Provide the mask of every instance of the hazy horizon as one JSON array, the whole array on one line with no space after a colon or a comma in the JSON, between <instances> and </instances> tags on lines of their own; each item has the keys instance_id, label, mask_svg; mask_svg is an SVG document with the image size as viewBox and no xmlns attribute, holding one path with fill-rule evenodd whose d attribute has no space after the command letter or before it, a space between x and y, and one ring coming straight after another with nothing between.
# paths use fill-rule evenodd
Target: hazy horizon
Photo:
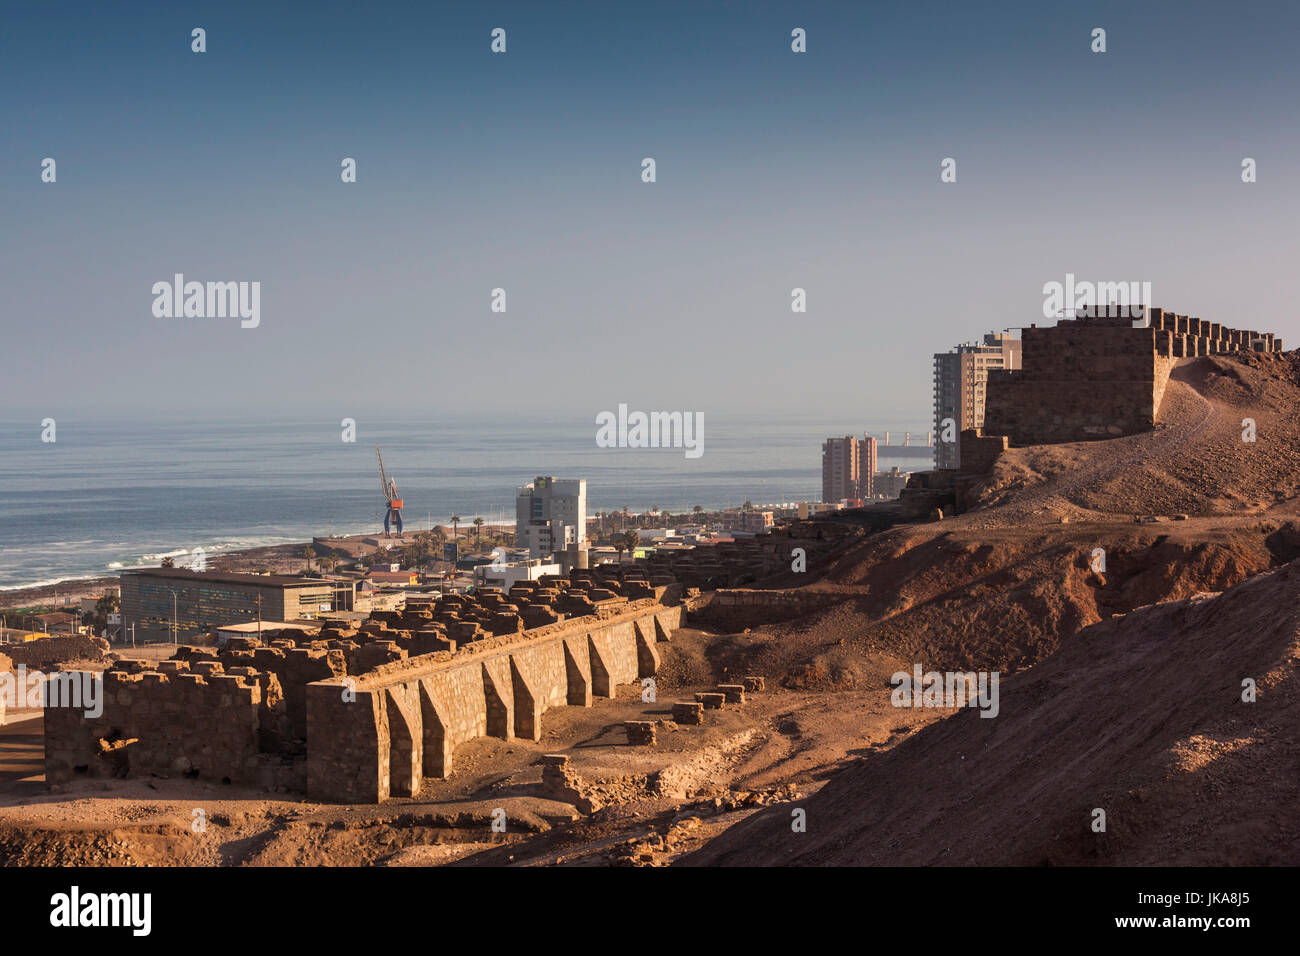
<instances>
[{"instance_id":1,"label":"hazy horizon","mask_svg":"<svg viewBox=\"0 0 1300 956\"><path fill-rule=\"evenodd\" d=\"M1234 326L1274 330L1293 345L1300 330L1284 285L1292 266L1300 133L1277 118L1293 115L1300 71L1291 49L1300 9L1272 2L1225 9L1202 3L1102 3L1064 10L1017 3L955 9L946 4L501 4L467 9L236 4L190 10L153 2L120 9L76 3L13 11L0 42L3 176L6 368L0 393L6 419L345 417L534 416L587 421L614 407L806 417L811 421L929 421L932 354L990 331L1042 321L1043 284L1073 273L1083 279L1151 282L1154 304ZM261 282L260 326L242 330L237 319L160 319L151 314L152 285L182 272L189 280ZM957 159L957 183L940 183L940 160ZM507 53L489 52L492 28L507 29ZM1259 182L1240 182L1244 156L1258 161ZM791 314L793 287L807 290L808 313ZM1107 53L1090 52L1092 28L1107 29ZM790 52L792 28L806 29L808 53ZM356 158L358 182L340 182L342 158ZM206 29L207 53L191 53L191 28ZM491 289L506 289L508 312L490 312ZM40 181L42 158L57 159L57 183ZM657 160L657 183L640 181L645 156Z\"/></svg>"}]
</instances>

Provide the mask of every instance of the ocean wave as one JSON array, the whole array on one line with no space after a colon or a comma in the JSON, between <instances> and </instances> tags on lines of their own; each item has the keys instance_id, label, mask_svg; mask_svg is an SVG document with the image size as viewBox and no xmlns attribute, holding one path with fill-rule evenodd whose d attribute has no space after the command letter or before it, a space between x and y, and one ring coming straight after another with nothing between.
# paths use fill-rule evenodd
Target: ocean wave
<instances>
[{"instance_id":1,"label":"ocean wave","mask_svg":"<svg viewBox=\"0 0 1300 956\"><path fill-rule=\"evenodd\" d=\"M151 554L144 554L140 556L139 560L143 562L151 561L158 562L165 558L169 557L173 558L188 554L190 553L189 549L182 548L170 551Z\"/></svg>"},{"instance_id":2,"label":"ocean wave","mask_svg":"<svg viewBox=\"0 0 1300 956\"><path fill-rule=\"evenodd\" d=\"M111 577L111 575L100 573L99 574L67 575L51 578L32 581L23 583L0 585L0 592L23 590L86 581L90 581L105 577Z\"/></svg>"}]
</instances>

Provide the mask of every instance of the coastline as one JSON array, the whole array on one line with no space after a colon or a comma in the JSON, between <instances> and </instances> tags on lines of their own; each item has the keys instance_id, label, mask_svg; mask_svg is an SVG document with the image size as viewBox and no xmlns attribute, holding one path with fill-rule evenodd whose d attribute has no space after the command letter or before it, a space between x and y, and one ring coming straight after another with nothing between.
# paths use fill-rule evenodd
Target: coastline
<instances>
[{"instance_id":1,"label":"coastline","mask_svg":"<svg viewBox=\"0 0 1300 956\"><path fill-rule=\"evenodd\" d=\"M313 546L318 558L327 554L351 560L373 552L376 546L366 542L381 539L381 534L370 533L333 537L324 536L292 542L238 549L209 556L206 563L208 570L242 572L266 571L276 574L298 573L306 567L302 549ZM35 606L59 606L75 604L83 598L103 595L106 586L116 585L120 579L120 573L80 578L69 578L49 583L0 591L0 611ZM403 538L391 538L392 545L409 544L418 532L409 528ZM459 529L458 540L464 541L471 538L463 522ZM485 523L484 527L514 528L506 523ZM448 526L441 526L450 541L453 530ZM186 567L182 559L177 566Z\"/></svg>"},{"instance_id":2,"label":"coastline","mask_svg":"<svg viewBox=\"0 0 1300 956\"><path fill-rule=\"evenodd\" d=\"M116 585L120 579L119 573L85 578L70 578L47 584L12 589L0 593L0 610L35 606L73 604L84 598L102 595L106 586ZM237 550L211 556L206 563L211 570L226 571L250 571L263 568L277 574L300 571L305 565L301 553L304 548L313 545L311 540Z\"/></svg>"}]
</instances>

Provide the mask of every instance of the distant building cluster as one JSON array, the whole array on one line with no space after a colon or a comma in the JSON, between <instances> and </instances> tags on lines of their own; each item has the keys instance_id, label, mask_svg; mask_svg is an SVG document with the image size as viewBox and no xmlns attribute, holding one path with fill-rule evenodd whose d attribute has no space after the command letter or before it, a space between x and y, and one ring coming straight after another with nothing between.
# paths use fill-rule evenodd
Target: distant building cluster
<instances>
[{"instance_id":1,"label":"distant building cluster","mask_svg":"<svg viewBox=\"0 0 1300 956\"><path fill-rule=\"evenodd\" d=\"M764 511L748 509L726 511L723 515L723 521L724 529L734 533L757 534L763 533L774 526L774 513L770 511Z\"/></svg>"},{"instance_id":2,"label":"distant building cluster","mask_svg":"<svg viewBox=\"0 0 1300 956\"><path fill-rule=\"evenodd\" d=\"M236 638L257 637L268 630L354 625L370 615L422 608L453 594L499 589L502 594L545 578L566 577L605 565L664 558L704 546L727 545L770 532L778 520L794 518L794 504L728 509L707 524L635 528L636 538L591 548L588 532L586 480L539 476L517 490L516 547L494 547L492 552L458 558L454 549L442 561L455 563L456 570L425 571L426 561L407 568L398 560L344 569L337 573L274 574L206 571L169 567L123 570L120 589L122 639L135 644L194 641L215 633L220 643ZM74 631L77 615L49 613L34 623L50 631ZM361 542L383 548L384 540L361 538ZM869 466L875 462L873 449L862 458ZM806 505L800 505L799 514L810 513Z\"/></svg>"}]
</instances>

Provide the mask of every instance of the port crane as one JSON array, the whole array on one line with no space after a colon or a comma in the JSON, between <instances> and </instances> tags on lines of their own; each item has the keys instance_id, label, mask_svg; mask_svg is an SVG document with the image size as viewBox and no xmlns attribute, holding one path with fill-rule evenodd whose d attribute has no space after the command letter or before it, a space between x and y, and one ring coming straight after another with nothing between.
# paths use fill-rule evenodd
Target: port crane
<instances>
[{"instance_id":1,"label":"port crane","mask_svg":"<svg viewBox=\"0 0 1300 956\"><path fill-rule=\"evenodd\" d=\"M401 513L403 502L398 493L395 480L387 476L385 471L381 452L377 444L376 451L382 492L387 504L384 520L384 531L385 537L390 537L390 526L395 524L398 538L402 536L403 527Z\"/></svg>"}]
</instances>

